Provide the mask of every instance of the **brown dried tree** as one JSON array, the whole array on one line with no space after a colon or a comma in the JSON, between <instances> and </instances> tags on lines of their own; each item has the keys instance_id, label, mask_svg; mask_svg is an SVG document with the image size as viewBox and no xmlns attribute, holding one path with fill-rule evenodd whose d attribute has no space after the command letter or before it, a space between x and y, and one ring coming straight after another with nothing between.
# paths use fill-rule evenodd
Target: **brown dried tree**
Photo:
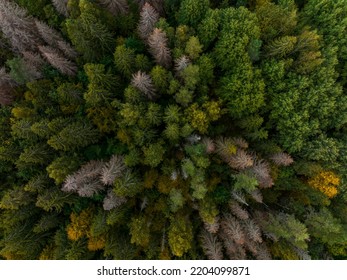
<instances>
[{"instance_id":1,"label":"brown dried tree","mask_svg":"<svg viewBox=\"0 0 347 280\"><path fill-rule=\"evenodd\" d=\"M155 10L159 12L159 14L163 16L165 11L164 10L164 0L135 0L138 4L140 8L140 9L147 3L149 3Z\"/></svg>"},{"instance_id":2,"label":"brown dried tree","mask_svg":"<svg viewBox=\"0 0 347 280\"><path fill-rule=\"evenodd\" d=\"M273 154L270 158L276 165L281 166L287 166L291 165L294 161L292 157L288 154L283 152L281 152Z\"/></svg>"},{"instance_id":3,"label":"brown dried tree","mask_svg":"<svg viewBox=\"0 0 347 280\"><path fill-rule=\"evenodd\" d=\"M142 8L140 15L140 19L137 30L139 35L146 43L150 35L153 31L156 23L157 23L159 19L159 15L157 11L148 3L145 3L145 4Z\"/></svg>"},{"instance_id":4,"label":"brown dried tree","mask_svg":"<svg viewBox=\"0 0 347 280\"><path fill-rule=\"evenodd\" d=\"M126 167L124 163L124 158L121 156L117 155L113 155L109 161L105 164L102 170L100 180L101 178L101 182L105 185L113 185L114 182L116 178L120 177L123 173Z\"/></svg>"},{"instance_id":5,"label":"brown dried tree","mask_svg":"<svg viewBox=\"0 0 347 280\"><path fill-rule=\"evenodd\" d=\"M38 31L43 40L49 45L53 47L56 47L58 41L62 41L63 39L61 35L55 30L49 26L45 23L41 21L37 20L34 20L35 24Z\"/></svg>"},{"instance_id":6,"label":"brown dried tree","mask_svg":"<svg viewBox=\"0 0 347 280\"><path fill-rule=\"evenodd\" d=\"M54 7L55 7L58 12L66 17L68 17L68 8L67 3L68 5L68 0L52 0L52 3Z\"/></svg>"},{"instance_id":7,"label":"brown dried tree","mask_svg":"<svg viewBox=\"0 0 347 280\"><path fill-rule=\"evenodd\" d=\"M202 140L202 144L205 146L205 150L207 154L210 154L214 152L216 148L215 145L214 140L208 137L204 137Z\"/></svg>"},{"instance_id":8,"label":"brown dried tree","mask_svg":"<svg viewBox=\"0 0 347 280\"><path fill-rule=\"evenodd\" d=\"M129 4L128 6L127 0L99 0L100 4L104 7L112 14L115 16L119 15L120 14L125 14L127 13L129 9Z\"/></svg>"},{"instance_id":9,"label":"brown dried tree","mask_svg":"<svg viewBox=\"0 0 347 280\"><path fill-rule=\"evenodd\" d=\"M37 45L41 42L40 38L37 34L34 21L32 17L28 16L25 10L20 7L15 3L11 1L6 0L2 0L0 3L0 28L6 38L8 38L13 50L21 52L28 50L32 51L36 51Z\"/></svg>"},{"instance_id":10,"label":"brown dried tree","mask_svg":"<svg viewBox=\"0 0 347 280\"><path fill-rule=\"evenodd\" d=\"M247 210L243 209L241 205L236 201L234 200L230 200L229 203L229 207L233 215L234 215L238 218L242 220L246 220L249 219L249 214Z\"/></svg>"},{"instance_id":11,"label":"brown dried tree","mask_svg":"<svg viewBox=\"0 0 347 280\"><path fill-rule=\"evenodd\" d=\"M65 192L74 192L78 194L83 197L90 197L102 190L104 190L105 187L99 179L105 164L103 161L92 160L82 166L79 170L74 173L69 175L65 180L62 189Z\"/></svg>"},{"instance_id":12,"label":"brown dried tree","mask_svg":"<svg viewBox=\"0 0 347 280\"><path fill-rule=\"evenodd\" d=\"M58 49L64 53L67 57L71 59L75 59L77 57L77 53L69 43L65 41L61 34L54 29L49 26L45 23L38 20L35 20L35 24L38 31L41 36L41 37L50 47Z\"/></svg>"},{"instance_id":13,"label":"brown dried tree","mask_svg":"<svg viewBox=\"0 0 347 280\"><path fill-rule=\"evenodd\" d=\"M205 230L203 230L200 236L201 244L204 252L208 259L213 260L222 260L223 258L223 248L222 244L219 240L218 242L218 237Z\"/></svg>"},{"instance_id":14,"label":"brown dried tree","mask_svg":"<svg viewBox=\"0 0 347 280\"><path fill-rule=\"evenodd\" d=\"M221 226L223 230L235 243L239 245L243 245L245 241L245 235L243 231L242 225L240 223L235 217L228 213L224 215L224 216L221 223Z\"/></svg>"},{"instance_id":15,"label":"brown dried tree","mask_svg":"<svg viewBox=\"0 0 347 280\"><path fill-rule=\"evenodd\" d=\"M106 196L103 201L103 209L107 211L118 207L122 205L127 202L127 199L124 197L117 196L113 191L112 189L109 189Z\"/></svg>"},{"instance_id":16,"label":"brown dried tree","mask_svg":"<svg viewBox=\"0 0 347 280\"><path fill-rule=\"evenodd\" d=\"M270 174L270 168L268 163L263 160L255 160L254 165L250 169L252 173L253 173L259 184L259 187L264 188L268 188L272 187L274 183L272 178Z\"/></svg>"},{"instance_id":17,"label":"brown dried tree","mask_svg":"<svg viewBox=\"0 0 347 280\"><path fill-rule=\"evenodd\" d=\"M57 69L62 73L71 76L75 75L77 71L77 67L75 63L67 59L54 49L50 47L44 46L39 46L39 49L41 53L52 66Z\"/></svg>"},{"instance_id":18,"label":"brown dried tree","mask_svg":"<svg viewBox=\"0 0 347 280\"><path fill-rule=\"evenodd\" d=\"M149 38L148 37L149 50L156 62L158 64L164 67L169 68L171 65L172 60L171 56L171 52L168 46L168 40L166 35L165 32L158 28L155 28Z\"/></svg>"},{"instance_id":19,"label":"brown dried tree","mask_svg":"<svg viewBox=\"0 0 347 280\"><path fill-rule=\"evenodd\" d=\"M237 154L231 155L228 159L228 163L231 168L239 170L242 170L252 166L253 164L253 157L249 155L246 151L242 149L238 149L236 153Z\"/></svg>"},{"instance_id":20,"label":"brown dried tree","mask_svg":"<svg viewBox=\"0 0 347 280\"><path fill-rule=\"evenodd\" d=\"M219 220L220 219L219 216L216 216L214 219L213 223L209 223L205 222L204 225L204 227L208 232L213 233L217 233L219 229L220 225Z\"/></svg>"},{"instance_id":21,"label":"brown dried tree","mask_svg":"<svg viewBox=\"0 0 347 280\"><path fill-rule=\"evenodd\" d=\"M137 73L133 74L131 84L136 88L146 95L148 99L152 100L156 98L156 92L154 87L153 82L150 76L144 72L138 71Z\"/></svg>"},{"instance_id":22,"label":"brown dried tree","mask_svg":"<svg viewBox=\"0 0 347 280\"><path fill-rule=\"evenodd\" d=\"M188 56L184 55L180 57L175 60L175 70L177 73L178 74L185 69L186 69L187 66L191 64L191 62Z\"/></svg>"},{"instance_id":23,"label":"brown dried tree","mask_svg":"<svg viewBox=\"0 0 347 280\"><path fill-rule=\"evenodd\" d=\"M255 242L261 243L263 241L261 235L261 231L260 227L256 224L256 222L251 219L247 219L249 220L244 221L243 224L247 237Z\"/></svg>"}]
</instances>

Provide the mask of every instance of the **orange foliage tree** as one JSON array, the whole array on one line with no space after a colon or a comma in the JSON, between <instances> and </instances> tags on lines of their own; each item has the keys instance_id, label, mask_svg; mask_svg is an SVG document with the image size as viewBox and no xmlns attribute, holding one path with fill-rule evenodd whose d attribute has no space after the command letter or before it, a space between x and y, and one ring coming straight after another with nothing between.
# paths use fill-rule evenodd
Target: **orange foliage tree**
<instances>
[{"instance_id":1,"label":"orange foliage tree","mask_svg":"<svg viewBox=\"0 0 347 280\"><path fill-rule=\"evenodd\" d=\"M308 180L308 185L320 191L330 198L332 198L337 195L338 190L337 187L340 183L340 179L339 178L334 172L330 171L323 171Z\"/></svg>"}]
</instances>

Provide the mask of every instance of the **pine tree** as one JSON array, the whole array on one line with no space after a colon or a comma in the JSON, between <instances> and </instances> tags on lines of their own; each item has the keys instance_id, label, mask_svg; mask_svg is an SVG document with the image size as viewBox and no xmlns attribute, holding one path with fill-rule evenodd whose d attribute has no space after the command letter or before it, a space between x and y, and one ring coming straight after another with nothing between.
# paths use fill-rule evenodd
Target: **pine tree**
<instances>
[{"instance_id":1,"label":"pine tree","mask_svg":"<svg viewBox=\"0 0 347 280\"><path fill-rule=\"evenodd\" d=\"M138 216L140 217L135 217L131 220L130 225L131 244L132 243L134 243L139 246L146 247L148 246L150 236L150 232L149 225L150 225L149 221L147 221L145 216Z\"/></svg>"},{"instance_id":2,"label":"pine tree","mask_svg":"<svg viewBox=\"0 0 347 280\"><path fill-rule=\"evenodd\" d=\"M219 216L216 216L214 219L213 223L209 223L205 222L204 224L204 228L205 228L207 232L214 234L216 234L218 231L220 227L220 225L219 220L220 220Z\"/></svg>"},{"instance_id":3,"label":"pine tree","mask_svg":"<svg viewBox=\"0 0 347 280\"><path fill-rule=\"evenodd\" d=\"M43 164L47 162L51 157L52 155L52 151L50 147L47 144L43 143L39 143L35 145L25 148L23 152L21 153L19 157L18 164L22 163L39 164Z\"/></svg>"},{"instance_id":4,"label":"pine tree","mask_svg":"<svg viewBox=\"0 0 347 280\"><path fill-rule=\"evenodd\" d=\"M174 255L179 257L183 256L183 254L189 251L191 247L191 242L193 238L192 227L192 226L188 220L178 214L176 214L175 218L171 220L171 221L168 234L168 239L169 245L173 254Z\"/></svg>"},{"instance_id":5,"label":"pine tree","mask_svg":"<svg viewBox=\"0 0 347 280\"><path fill-rule=\"evenodd\" d=\"M107 54L108 54L114 50L115 41L111 32L102 19L100 12L95 5L87 1L83 1L83 5L80 6L81 13L76 19L68 19L66 22L67 33L73 45L78 52L82 54L86 62L95 62Z\"/></svg>"},{"instance_id":6,"label":"pine tree","mask_svg":"<svg viewBox=\"0 0 347 280\"><path fill-rule=\"evenodd\" d=\"M162 144L163 143L158 142L158 143L149 144L148 146L143 147L144 159L144 163L149 166L154 167L158 166L163 160L165 151L165 149Z\"/></svg>"},{"instance_id":7,"label":"pine tree","mask_svg":"<svg viewBox=\"0 0 347 280\"><path fill-rule=\"evenodd\" d=\"M121 46L117 46L114 55L114 59L115 65L118 71L119 71L126 77L131 77L132 73L134 72L135 54L134 50L130 48L128 48L124 45L119 45Z\"/></svg>"},{"instance_id":8,"label":"pine tree","mask_svg":"<svg viewBox=\"0 0 347 280\"><path fill-rule=\"evenodd\" d=\"M57 42L57 48L59 48L67 57L68 58L73 60L77 58L78 54L72 46L67 42L63 40Z\"/></svg>"},{"instance_id":9,"label":"pine tree","mask_svg":"<svg viewBox=\"0 0 347 280\"><path fill-rule=\"evenodd\" d=\"M260 203L264 202L263 201L263 196L260 190L258 189L256 189L250 192L251 197L257 202Z\"/></svg>"},{"instance_id":10,"label":"pine tree","mask_svg":"<svg viewBox=\"0 0 347 280\"><path fill-rule=\"evenodd\" d=\"M220 137L216 141L216 152L223 160L227 162L229 158L237 152L237 149L232 139Z\"/></svg>"},{"instance_id":11,"label":"pine tree","mask_svg":"<svg viewBox=\"0 0 347 280\"><path fill-rule=\"evenodd\" d=\"M185 0L181 1L181 4L177 14L178 23L188 25L192 27L197 27L198 25L204 17L209 8L210 2L209 0Z\"/></svg>"},{"instance_id":12,"label":"pine tree","mask_svg":"<svg viewBox=\"0 0 347 280\"><path fill-rule=\"evenodd\" d=\"M287 241L291 244L299 248L303 249L307 249L307 242L309 239L309 235L308 230L305 224L301 222L293 215L282 213L278 213L274 214L270 214L270 216L263 220L256 220L261 226L264 232L270 233L274 238L278 240L282 238Z\"/></svg>"},{"instance_id":13,"label":"pine tree","mask_svg":"<svg viewBox=\"0 0 347 280\"><path fill-rule=\"evenodd\" d=\"M265 55L269 57L277 57L282 58L290 54L294 49L298 39L294 36L285 36L277 38L276 39L272 41L267 45L265 47Z\"/></svg>"},{"instance_id":14,"label":"pine tree","mask_svg":"<svg viewBox=\"0 0 347 280\"><path fill-rule=\"evenodd\" d=\"M76 203L76 197L74 197L70 194L67 194L63 192L56 187L52 186L44 190L37 196L37 200L35 204L37 207L41 208L47 212L48 212L52 211L61 212L66 205L71 205L75 203Z\"/></svg>"},{"instance_id":15,"label":"pine tree","mask_svg":"<svg viewBox=\"0 0 347 280\"><path fill-rule=\"evenodd\" d=\"M137 175L133 172L131 170L127 169L123 176L119 178L116 179L113 190L117 196L123 197L127 196L132 197L139 193L141 191L142 187L142 186Z\"/></svg>"},{"instance_id":16,"label":"pine tree","mask_svg":"<svg viewBox=\"0 0 347 280\"><path fill-rule=\"evenodd\" d=\"M31 81L42 78L41 67L42 66L37 63L38 60L36 58L33 64L29 57L29 60L24 57L16 57L12 59L7 61L7 65L11 68L10 75L15 82L19 84L24 84Z\"/></svg>"},{"instance_id":17,"label":"pine tree","mask_svg":"<svg viewBox=\"0 0 347 280\"><path fill-rule=\"evenodd\" d=\"M220 11L217 9L208 9L205 16L202 20L197 29L199 39L203 45L205 50L206 49L207 49L217 37L219 32L220 18Z\"/></svg>"},{"instance_id":18,"label":"pine tree","mask_svg":"<svg viewBox=\"0 0 347 280\"><path fill-rule=\"evenodd\" d=\"M267 41L274 39L275 37L289 35L294 30L297 23L297 10L294 1L290 0L291 1L286 1L288 5L287 6L281 5L277 5L270 1L258 1L256 7L255 12L259 20L260 27L262 31L262 40Z\"/></svg>"},{"instance_id":19,"label":"pine tree","mask_svg":"<svg viewBox=\"0 0 347 280\"><path fill-rule=\"evenodd\" d=\"M12 92L13 91L13 87L15 84L15 82L11 79L10 75L6 73L6 69L3 67L1 68L0 69L0 104L3 105L9 105L13 102L14 98L14 96Z\"/></svg>"},{"instance_id":20,"label":"pine tree","mask_svg":"<svg viewBox=\"0 0 347 280\"><path fill-rule=\"evenodd\" d=\"M47 142L50 146L57 150L69 151L74 150L85 147L91 144L96 142L100 136L97 130L88 122L75 122L68 125L64 128L56 135L50 138Z\"/></svg>"},{"instance_id":21,"label":"pine tree","mask_svg":"<svg viewBox=\"0 0 347 280\"><path fill-rule=\"evenodd\" d=\"M216 148L216 145L214 140L208 137L204 137L202 140L202 144L205 146L205 150L207 154L211 154L215 152Z\"/></svg>"},{"instance_id":22,"label":"pine tree","mask_svg":"<svg viewBox=\"0 0 347 280\"><path fill-rule=\"evenodd\" d=\"M34 201L31 193L26 191L19 187L15 187L11 189L6 191L2 197L1 201L0 202L0 208L3 209L16 210L31 203Z\"/></svg>"},{"instance_id":23,"label":"pine tree","mask_svg":"<svg viewBox=\"0 0 347 280\"><path fill-rule=\"evenodd\" d=\"M46 232L58 227L60 222L61 222L61 217L59 217L57 213L53 212L54 213L47 213L43 214L41 218L38 220L33 229L33 232L37 233Z\"/></svg>"},{"instance_id":24,"label":"pine tree","mask_svg":"<svg viewBox=\"0 0 347 280\"><path fill-rule=\"evenodd\" d=\"M72 156L60 156L62 157L58 157L47 166L46 170L50 178L54 179L56 184L58 185L62 183L69 174L74 171L79 167L80 162L78 157Z\"/></svg>"},{"instance_id":25,"label":"pine tree","mask_svg":"<svg viewBox=\"0 0 347 280\"><path fill-rule=\"evenodd\" d=\"M199 40L199 38L195 36L191 36L187 42L186 45L185 49L185 53L189 56L190 59L194 61L195 60L199 57L202 51L203 47L200 43Z\"/></svg>"},{"instance_id":26,"label":"pine tree","mask_svg":"<svg viewBox=\"0 0 347 280\"><path fill-rule=\"evenodd\" d=\"M107 107L106 100L110 99L112 95L114 88L118 86L117 76L114 76L110 71L105 69L105 65L101 64L93 64L89 63L84 65L84 69L88 78L89 82L88 87L88 91L84 93L84 98L86 102L89 107L98 107L102 106Z\"/></svg>"}]
</instances>

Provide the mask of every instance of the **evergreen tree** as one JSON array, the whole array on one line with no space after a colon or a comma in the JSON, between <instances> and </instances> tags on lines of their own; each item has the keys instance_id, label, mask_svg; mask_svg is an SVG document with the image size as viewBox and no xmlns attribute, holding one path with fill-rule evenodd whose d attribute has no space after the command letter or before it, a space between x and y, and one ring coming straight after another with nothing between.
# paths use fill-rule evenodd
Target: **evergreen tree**
<instances>
[{"instance_id":1,"label":"evergreen tree","mask_svg":"<svg viewBox=\"0 0 347 280\"><path fill-rule=\"evenodd\" d=\"M209 8L210 2L209 0L197 1L199 0L183 0L178 11L177 18L179 23L189 25L193 27L197 27L197 26L203 18Z\"/></svg>"},{"instance_id":2,"label":"evergreen tree","mask_svg":"<svg viewBox=\"0 0 347 280\"><path fill-rule=\"evenodd\" d=\"M47 142L50 146L57 150L69 151L74 150L85 147L97 141L99 137L99 134L95 128L93 128L91 124L87 122L73 122L60 131L58 134L50 138Z\"/></svg>"},{"instance_id":3,"label":"evergreen tree","mask_svg":"<svg viewBox=\"0 0 347 280\"><path fill-rule=\"evenodd\" d=\"M78 52L82 54L85 60L89 62L94 62L112 51L114 46L114 40L112 34L108 28L100 19L100 10L95 6L89 2L82 0L79 5L81 14L75 19L68 19L66 22L66 26L69 37Z\"/></svg>"}]
</instances>

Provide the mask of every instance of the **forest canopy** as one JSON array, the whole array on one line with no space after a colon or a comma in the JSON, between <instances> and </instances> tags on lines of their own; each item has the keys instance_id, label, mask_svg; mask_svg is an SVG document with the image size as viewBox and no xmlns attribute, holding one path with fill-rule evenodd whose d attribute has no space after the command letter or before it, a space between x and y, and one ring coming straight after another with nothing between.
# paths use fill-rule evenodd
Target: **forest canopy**
<instances>
[{"instance_id":1,"label":"forest canopy","mask_svg":"<svg viewBox=\"0 0 347 280\"><path fill-rule=\"evenodd\" d=\"M207 259L347 259L347 0L46 0L0 0L0 259L186 259L190 260Z\"/></svg>"}]
</instances>

